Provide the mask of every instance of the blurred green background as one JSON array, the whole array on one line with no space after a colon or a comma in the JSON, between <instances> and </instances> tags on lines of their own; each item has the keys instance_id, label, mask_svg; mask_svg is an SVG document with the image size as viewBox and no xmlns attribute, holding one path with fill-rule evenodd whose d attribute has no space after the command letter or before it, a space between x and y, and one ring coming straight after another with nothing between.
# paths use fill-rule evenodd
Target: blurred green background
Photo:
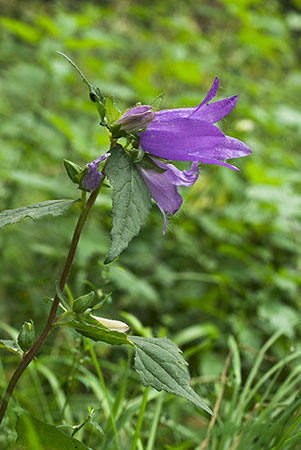
<instances>
[{"instance_id":1,"label":"blurred green background","mask_svg":"<svg viewBox=\"0 0 301 450\"><path fill-rule=\"evenodd\" d=\"M191 188L182 190L184 205L176 216L169 220L166 236L162 236L163 218L155 204L144 229L117 261L108 267L102 265L109 246L111 190L104 188L82 237L69 283L73 295L78 296L93 288L113 295L100 312L104 316L128 321L133 333L159 337L167 335L181 347L189 363L195 389L213 407L218 393L218 382L228 351L227 336L234 336L241 350L243 378L248 374L257 352L273 333L284 326L285 332L270 349L270 357L279 360L300 346L300 325L301 241L300 113L301 70L298 66L301 22L299 13L300 0L282 1L269 0L131 1L70 2L32 1L24 2L0 0L0 210L10 209L49 199L77 198L79 194L64 173L63 157L84 165L107 150L109 141L98 121L98 116L77 73L56 51L62 51L73 59L93 84L100 87L105 95L114 95L120 110L140 101L148 105L163 92L160 109L197 105L204 98L216 75L220 80L219 99L239 93L239 101L234 111L218 125L225 133L244 141L254 152L251 156L236 161L240 174L222 167L203 166L198 182ZM26 319L32 318L40 331L50 305L42 302L44 296L53 296L55 280L59 277L78 212L75 206L67 215L34 223L29 218L0 232L0 305L1 339L11 337ZM77 336L64 330L49 340L43 352L55 356L56 361L44 361L55 374L63 392L65 388L73 403L73 422L80 421L94 397L75 370L73 385L67 389L65 372L73 365L66 362L80 354L85 359L85 351ZM120 380L127 356L125 350L97 343L97 351L106 366L106 377L113 393ZM181 399L170 398L165 406L168 417L186 424L188 430L203 429L209 420ZM17 400L11 404L12 411L20 405L38 416L41 407L38 399L27 401L31 391L30 375L24 375L18 388ZM188 437L167 427L162 432L162 448L193 449L195 444L180 446ZM17 359L1 352L2 388ZM50 419L57 423L62 419L55 404L50 403ZM128 396L137 395L137 377L133 373ZM51 382L43 395L51 397ZM7 431L7 440L14 435ZM136 324L132 314L141 322Z\"/></svg>"}]
</instances>

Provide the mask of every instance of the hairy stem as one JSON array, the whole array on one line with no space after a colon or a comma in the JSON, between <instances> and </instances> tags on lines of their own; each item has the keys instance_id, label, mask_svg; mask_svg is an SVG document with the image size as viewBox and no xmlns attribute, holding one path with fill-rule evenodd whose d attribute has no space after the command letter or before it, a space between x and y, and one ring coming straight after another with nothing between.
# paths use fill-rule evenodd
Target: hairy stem
<instances>
[{"instance_id":1,"label":"hairy stem","mask_svg":"<svg viewBox=\"0 0 301 450\"><path fill-rule=\"evenodd\" d=\"M46 340L56 319L57 310L60 302L57 293L54 298L47 322L44 329L36 341L30 349L24 356L11 378L5 393L0 409L0 425L5 414L10 398L19 379L27 367L31 362ZM75 228L64 268L59 283L59 289L63 291L69 275L73 262L80 236L90 211L94 204L102 184L102 182L99 187L92 192L85 206L82 210ZM104 178L102 180L103 183Z\"/></svg>"}]
</instances>

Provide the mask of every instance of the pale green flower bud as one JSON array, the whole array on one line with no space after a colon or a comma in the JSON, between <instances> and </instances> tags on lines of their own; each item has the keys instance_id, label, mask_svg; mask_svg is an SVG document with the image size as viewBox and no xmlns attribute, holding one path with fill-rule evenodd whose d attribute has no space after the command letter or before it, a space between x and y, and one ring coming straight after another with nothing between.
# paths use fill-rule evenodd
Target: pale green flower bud
<instances>
[{"instance_id":1,"label":"pale green flower bud","mask_svg":"<svg viewBox=\"0 0 301 450\"><path fill-rule=\"evenodd\" d=\"M26 352L31 348L35 341L35 332L34 325L32 320L29 321L24 323L22 326L17 339L18 344L21 349L25 352Z\"/></svg>"}]
</instances>

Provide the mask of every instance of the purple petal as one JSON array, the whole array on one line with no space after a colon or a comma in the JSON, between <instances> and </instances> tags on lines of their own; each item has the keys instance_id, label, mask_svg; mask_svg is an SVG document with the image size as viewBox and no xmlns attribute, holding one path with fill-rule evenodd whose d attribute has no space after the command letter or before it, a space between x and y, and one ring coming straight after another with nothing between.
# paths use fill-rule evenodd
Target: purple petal
<instances>
[{"instance_id":1,"label":"purple petal","mask_svg":"<svg viewBox=\"0 0 301 450\"><path fill-rule=\"evenodd\" d=\"M180 117L184 118L184 117L188 118L196 113L204 104L205 107L207 103L214 98L217 92L219 84L218 78L216 77L211 88L202 103L195 107L184 108L172 109L161 110L156 112L156 116L162 121L168 121L176 119ZM195 118L199 118L198 114L196 114ZM217 120L215 122L210 120L210 122L215 123ZM233 109L232 108L229 112ZM220 102L215 102L218 103Z\"/></svg>"},{"instance_id":2,"label":"purple petal","mask_svg":"<svg viewBox=\"0 0 301 450\"><path fill-rule=\"evenodd\" d=\"M156 118L161 122L165 121L169 121L180 118L188 118L190 114L194 112L195 111L195 107L190 107L188 108L184 108L170 109L160 110L156 112Z\"/></svg>"},{"instance_id":3,"label":"purple petal","mask_svg":"<svg viewBox=\"0 0 301 450\"><path fill-rule=\"evenodd\" d=\"M218 128L211 124L198 119L191 119L179 117L169 121L161 121L160 116L156 116L153 122L150 124L145 132L140 133L141 145L144 150L156 156L168 159L177 160L200 160L200 152L204 149L210 149L222 143L224 139L224 134ZM191 153L195 154L194 158L189 157Z\"/></svg>"},{"instance_id":4,"label":"purple petal","mask_svg":"<svg viewBox=\"0 0 301 450\"><path fill-rule=\"evenodd\" d=\"M235 138L226 135L224 141L215 148L219 153L219 155L220 155L218 159L229 159L243 157L248 155L252 153L252 152L248 146L241 141Z\"/></svg>"},{"instance_id":5,"label":"purple petal","mask_svg":"<svg viewBox=\"0 0 301 450\"><path fill-rule=\"evenodd\" d=\"M103 177L103 176L99 171L99 164L110 156L110 152L103 155L91 162L86 165L89 169L88 173L84 177L82 185L83 185L84 189L91 190L95 190L99 185Z\"/></svg>"},{"instance_id":6,"label":"purple petal","mask_svg":"<svg viewBox=\"0 0 301 450\"><path fill-rule=\"evenodd\" d=\"M180 207L182 203L182 198L178 192L177 185L172 182L166 172L160 173L153 171L143 169L138 166L139 169L147 185L151 192L153 198L157 203L159 207L166 211L170 214L174 214Z\"/></svg>"},{"instance_id":7,"label":"purple petal","mask_svg":"<svg viewBox=\"0 0 301 450\"><path fill-rule=\"evenodd\" d=\"M202 158L201 161L202 163L207 164L212 164L219 165L230 168L233 170L238 171L240 171L237 167L224 162L219 160L206 158Z\"/></svg>"},{"instance_id":8,"label":"purple petal","mask_svg":"<svg viewBox=\"0 0 301 450\"><path fill-rule=\"evenodd\" d=\"M253 152L241 141L232 137L226 136L223 142L211 149L204 149L199 152L199 158L196 158L196 153L192 152L190 155L190 159L198 159L203 161L203 158L215 159L220 160L224 160L242 157L246 156Z\"/></svg>"},{"instance_id":9,"label":"purple petal","mask_svg":"<svg viewBox=\"0 0 301 450\"><path fill-rule=\"evenodd\" d=\"M198 162L196 161L192 162L190 170L185 170L181 171L174 166L174 165L161 162L152 158L155 163L161 168L166 170L164 173L165 177L173 184L180 186L180 185L188 187L192 186L198 178L199 174Z\"/></svg>"},{"instance_id":10,"label":"purple petal","mask_svg":"<svg viewBox=\"0 0 301 450\"><path fill-rule=\"evenodd\" d=\"M211 123L215 123L223 118L231 112L235 106L237 102L238 96L236 95L210 104L205 104L196 108L189 117L197 118Z\"/></svg>"},{"instance_id":11,"label":"purple petal","mask_svg":"<svg viewBox=\"0 0 301 450\"><path fill-rule=\"evenodd\" d=\"M166 228L166 216L165 211L173 215L181 207L183 200L181 196L178 192L178 186L183 185L188 187L195 183L199 175L198 162L193 162L190 170L181 171L171 164L168 164L152 159L160 167L165 169L165 173L160 173L150 170L146 170L140 167L139 164L137 166L151 192L153 198L156 202L164 217L164 225L163 234L165 234Z\"/></svg>"},{"instance_id":12,"label":"purple petal","mask_svg":"<svg viewBox=\"0 0 301 450\"><path fill-rule=\"evenodd\" d=\"M200 105L197 107L200 107L205 104L212 100L215 96L217 92L219 85L219 79L216 77L214 81L212 86L207 95Z\"/></svg>"}]
</instances>

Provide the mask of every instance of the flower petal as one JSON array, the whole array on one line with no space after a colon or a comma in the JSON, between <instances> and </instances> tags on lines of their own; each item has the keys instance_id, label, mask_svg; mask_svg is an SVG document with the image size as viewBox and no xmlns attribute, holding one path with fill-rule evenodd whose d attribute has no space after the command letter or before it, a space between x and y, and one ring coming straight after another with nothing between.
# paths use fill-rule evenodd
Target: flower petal
<instances>
[{"instance_id":1,"label":"flower petal","mask_svg":"<svg viewBox=\"0 0 301 450\"><path fill-rule=\"evenodd\" d=\"M238 171L240 171L237 167L224 162L219 160L206 158L202 158L201 162L205 164L212 164L219 165L230 168L233 170Z\"/></svg>"},{"instance_id":2,"label":"flower petal","mask_svg":"<svg viewBox=\"0 0 301 450\"><path fill-rule=\"evenodd\" d=\"M84 177L82 185L83 185L84 189L91 190L92 190L96 189L99 185L103 177L103 176L99 171L99 164L110 156L110 153L107 153L103 155L91 162L86 165L89 169L88 173Z\"/></svg>"},{"instance_id":3,"label":"flower petal","mask_svg":"<svg viewBox=\"0 0 301 450\"><path fill-rule=\"evenodd\" d=\"M204 106L205 107L208 102L214 98L217 92L219 85L219 81L217 77L216 77L211 88L203 101L198 106L186 108L170 109L161 110L156 112L156 115L160 121L168 121L173 120L180 117L184 118L188 118L194 115L200 109ZM214 123L218 120L210 120L210 122ZM198 118L200 115L196 114L195 118ZM235 107L235 103L232 108L229 112ZM207 120L204 114L204 119L201 120ZM223 117L229 113L225 113ZM211 104L207 106L212 106ZM208 113L210 112L208 109ZM220 103L216 102L214 103ZM225 99L228 100L230 99Z\"/></svg>"},{"instance_id":4,"label":"flower petal","mask_svg":"<svg viewBox=\"0 0 301 450\"><path fill-rule=\"evenodd\" d=\"M205 98L199 106L200 107L205 104L212 100L215 96L219 87L219 81L218 77L216 77L213 83L213 84Z\"/></svg>"},{"instance_id":5,"label":"flower petal","mask_svg":"<svg viewBox=\"0 0 301 450\"><path fill-rule=\"evenodd\" d=\"M145 170L138 164L137 166L141 173L147 185L151 192L153 198L156 202L164 217L164 225L163 234L165 234L166 228L166 216L165 211L171 214L175 214L181 206L183 201L182 197L178 192L178 186L183 185L188 187L195 183L199 174L198 163L193 161L190 170L181 171L171 164L168 164L152 159L157 165L165 170L165 172L161 173L150 170Z\"/></svg>"},{"instance_id":6,"label":"flower petal","mask_svg":"<svg viewBox=\"0 0 301 450\"><path fill-rule=\"evenodd\" d=\"M193 111L189 117L197 118L211 123L215 123L223 118L231 112L237 103L238 95L230 97L210 104L206 104L202 105L202 104Z\"/></svg>"},{"instance_id":7,"label":"flower petal","mask_svg":"<svg viewBox=\"0 0 301 450\"><path fill-rule=\"evenodd\" d=\"M180 195L177 190L177 185L171 181L168 172L168 168L165 173L160 173L153 171L143 169L138 166L139 169L147 185L151 192L153 198L158 204L158 206L166 211L170 214L174 214L181 206L183 201ZM168 163L164 166L170 166Z\"/></svg>"},{"instance_id":8,"label":"flower petal","mask_svg":"<svg viewBox=\"0 0 301 450\"><path fill-rule=\"evenodd\" d=\"M206 149L202 150L196 154L198 152L193 152L189 155L191 159L198 159L203 162L203 158L215 159L223 161L224 160L242 157L246 156L253 152L241 141L232 137L226 136L223 142L211 149Z\"/></svg>"},{"instance_id":9,"label":"flower petal","mask_svg":"<svg viewBox=\"0 0 301 450\"><path fill-rule=\"evenodd\" d=\"M165 177L172 183L178 186L182 185L188 187L192 186L196 181L199 175L198 161L193 161L190 170L185 170L181 171L171 164L167 164L152 158L155 163L162 169L168 169L164 173Z\"/></svg>"},{"instance_id":10,"label":"flower petal","mask_svg":"<svg viewBox=\"0 0 301 450\"><path fill-rule=\"evenodd\" d=\"M218 128L211 124L198 119L191 119L179 117L169 121L163 120L162 122L159 115L154 120L148 127L145 132L140 133L140 140L143 150L147 151L156 156L179 161L192 160L189 155L195 152L199 152L203 149L210 149L222 143L224 139L224 134ZM194 160L200 160L200 157L195 157Z\"/></svg>"}]
</instances>

